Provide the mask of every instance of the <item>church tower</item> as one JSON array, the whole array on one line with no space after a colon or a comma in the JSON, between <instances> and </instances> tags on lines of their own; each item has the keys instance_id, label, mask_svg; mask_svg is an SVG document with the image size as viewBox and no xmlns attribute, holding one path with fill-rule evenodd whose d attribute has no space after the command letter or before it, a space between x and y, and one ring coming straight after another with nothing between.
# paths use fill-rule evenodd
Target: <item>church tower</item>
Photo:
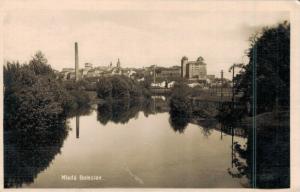
<instances>
[{"instance_id":1,"label":"church tower","mask_svg":"<svg viewBox=\"0 0 300 192\"><path fill-rule=\"evenodd\" d=\"M118 68L122 67L121 66L121 64L119 58L118 59L116 66Z\"/></svg>"}]
</instances>

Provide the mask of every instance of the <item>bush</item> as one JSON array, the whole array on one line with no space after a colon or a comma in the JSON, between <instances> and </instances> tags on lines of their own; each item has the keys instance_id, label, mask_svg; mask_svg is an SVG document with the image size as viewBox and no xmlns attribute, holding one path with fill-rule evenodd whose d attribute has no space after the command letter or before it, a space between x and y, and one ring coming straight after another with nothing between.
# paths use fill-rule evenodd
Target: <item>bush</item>
<instances>
[{"instance_id":1,"label":"bush","mask_svg":"<svg viewBox=\"0 0 300 192\"><path fill-rule=\"evenodd\" d=\"M148 97L150 94L148 90L143 87L137 82L125 76L112 76L110 77L103 77L99 79L96 85L97 96L102 99L107 99L111 98L116 99L126 99L135 98L139 97L146 96Z\"/></svg>"},{"instance_id":2,"label":"bush","mask_svg":"<svg viewBox=\"0 0 300 192\"><path fill-rule=\"evenodd\" d=\"M76 107L75 108L88 106L90 102L90 99L88 94L84 91L76 90L71 90L73 91L69 91L70 96L72 97L72 101Z\"/></svg>"},{"instance_id":3,"label":"bush","mask_svg":"<svg viewBox=\"0 0 300 192\"><path fill-rule=\"evenodd\" d=\"M114 76L111 78L112 86L112 97L114 98L123 99L128 99L130 96L129 90L130 88L128 83L122 77L118 76Z\"/></svg>"},{"instance_id":4,"label":"bush","mask_svg":"<svg viewBox=\"0 0 300 192\"><path fill-rule=\"evenodd\" d=\"M170 101L170 110L171 114L175 116L179 116L190 117L192 112L192 107L189 98L190 93L191 95L191 88L188 87L185 83L181 82L175 84L172 90L172 93Z\"/></svg>"},{"instance_id":5,"label":"bush","mask_svg":"<svg viewBox=\"0 0 300 192\"><path fill-rule=\"evenodd\" d=\"M97 83L96 86L96 88L97 96L102 99L105 99L112 96L112 84L110 80L111 79L105 78L100 78Z\"/></svg>"},{"instance_id":6,"label":"bush","mask_svg":"<svg viewBox=\"0 0 300 192\"><path fill-rule=\"evenodd\" d=\"M27 125L27 128L34 129L43 129L45 123L49 121L57 122L63 114L64 110L63 108L66 95L57 82L52 76L44 75L35 75L35 72L28 67L28 65L20 65L17 63L9 63L4 68L4 81L5 85L4 98L4 117L5 129L12 129L15 127L23 127L18 125L32 120L31 127ZM28 131L27 129L22 131Z\"/></svg>"}]
</instances>

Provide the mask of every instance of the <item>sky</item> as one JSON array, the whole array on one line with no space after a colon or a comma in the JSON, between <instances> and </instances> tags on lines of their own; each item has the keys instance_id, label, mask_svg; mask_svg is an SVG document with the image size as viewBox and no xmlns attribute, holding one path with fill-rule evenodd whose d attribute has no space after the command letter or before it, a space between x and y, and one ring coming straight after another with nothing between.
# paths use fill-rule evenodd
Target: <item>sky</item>
<instances>
[{"instance_id":1,"label":"sky","mask_svg":"<svg viewBox=\"0 0 300 192\"><path fill-rule=\"evenodd\" d=\"M219 76L223 68L226 77L230 77L228 69L232 63L248 62L245 52L249 47L249 36L265 26L271 26L290 18L287 12L245 12L233 11L229 12L169 10L121 10L31 10L8 11L3 20L4 38L4 60L28 62L37 50L42 50L52 68L59 70L65 68L74 67L74 43L78 41L80 68L87 62L91 63L95 66L106 66L112 61L114 65L120 57L121 67L146 67L154 64L160 66L169 66L180 65L181 56L186 56L191 60L196 60L199 55L203 57L207 65L208 74Z\"/></svg>"}]
</instances>

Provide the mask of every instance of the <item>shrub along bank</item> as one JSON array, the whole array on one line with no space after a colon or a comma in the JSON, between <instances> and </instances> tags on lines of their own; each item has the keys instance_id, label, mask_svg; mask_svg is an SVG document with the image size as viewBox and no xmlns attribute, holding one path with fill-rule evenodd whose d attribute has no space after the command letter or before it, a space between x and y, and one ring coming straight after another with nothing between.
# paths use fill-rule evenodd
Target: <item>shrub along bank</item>
<instances>
[{"instance_id":1,"label":"shrub along bank","mask_svg":"<svg viewBox=\"0 0 300 192\"><path fill-rule=\"evenodd\" d=\"M146 97L150 97L150 93L148 89L146 89L143 85L138 83L137 81L133 80L126 76L119 75L115 75L115 76L106 77L102 77L98 79L98 81L96 85L96 89L97 95L100 99L109 100L121 100L126 99L124 100Z\"/></svg>"}]
</instances>

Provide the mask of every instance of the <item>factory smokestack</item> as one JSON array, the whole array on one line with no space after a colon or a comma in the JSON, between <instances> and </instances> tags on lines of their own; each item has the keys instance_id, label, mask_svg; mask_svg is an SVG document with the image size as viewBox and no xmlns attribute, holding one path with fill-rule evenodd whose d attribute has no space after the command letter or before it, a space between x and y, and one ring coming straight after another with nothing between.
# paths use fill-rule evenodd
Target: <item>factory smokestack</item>
<instances>
[{"instance_id":1,"label":"factory smokestack","mask_svg":"<svg viewBox=\"0 0 300 192\"><path fill-rule=\"evenodd\" d=\"M79 66L78 51L78 45L76 41L75 43L75 80L78 81L79 79Z\"/></svg>"}]
</instances>

